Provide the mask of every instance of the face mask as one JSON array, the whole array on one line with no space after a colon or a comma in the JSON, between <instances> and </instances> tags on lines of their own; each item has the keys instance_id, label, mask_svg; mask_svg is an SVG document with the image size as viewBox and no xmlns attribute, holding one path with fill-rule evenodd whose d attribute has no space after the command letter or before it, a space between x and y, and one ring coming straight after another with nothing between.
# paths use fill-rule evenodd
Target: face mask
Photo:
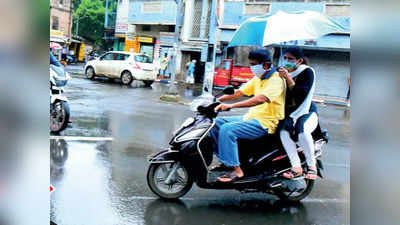
<instances>
[{"instance_id":1,"label":"face mask","mask_svg":"<svg viewBox=\"0 0 400 225\"><path fill-rule=\"evenodd\" d=\"M253 74L259 78L261 78L266 72L267 71L263 68L263 64L257 64L259 65L250 66L250 68Z\"/></svg>"},{"instance_id":2,"label":"face mask","mask_svg":"<svg viewBox=\"0 0 400 225\"><path fill-rule=\"evenodd\" d=\"M284 60L283 62L283 66L287 69L296 69L297 66L296 65L297 62L291 62Z\"/></svg>"}]
</instances>

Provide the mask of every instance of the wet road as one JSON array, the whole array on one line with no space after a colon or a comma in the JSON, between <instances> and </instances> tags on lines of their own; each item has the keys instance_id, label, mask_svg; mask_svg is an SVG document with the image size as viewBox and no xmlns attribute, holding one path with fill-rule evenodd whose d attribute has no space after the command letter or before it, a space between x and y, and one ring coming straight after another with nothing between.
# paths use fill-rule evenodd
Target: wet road
<instances>
[{"instance_id":1,"label":"wet road","mask_svg":"<svg viewBox=\"0 0 400 225\"><path fill-rule=\"evenodd\" d=\"M106 80L91 81L74 74L72 81L68 84L66 94L70 101L72 126L58 136L51 136L60 140L51 140L51 182L55 189L51 196L51 219L60 225L81 224L89 225L108 224L227 224L350 224L349 214L350 168L350 137L348 113L341 107L319 105L322 126L329 129L331 140L325 149L324 161L326 166L326 179L318 180L312 194L300 203L294 204L286 204L279 201L273 196L262 194L241 194L235 191L208 190L200 189L194 185L191 191L179 202L165 202L157 199L147 186L145 177L147 168L146 156L166 146L173 131L192 113L187 106L159 102L159 95L169 87L156 83L150 88L145 88L138 82L129 88ZM189 102L193 97L192 90L179 89ZM225 113L223 115L240 114L242 110Z\"/></svg>"}]
</instances>

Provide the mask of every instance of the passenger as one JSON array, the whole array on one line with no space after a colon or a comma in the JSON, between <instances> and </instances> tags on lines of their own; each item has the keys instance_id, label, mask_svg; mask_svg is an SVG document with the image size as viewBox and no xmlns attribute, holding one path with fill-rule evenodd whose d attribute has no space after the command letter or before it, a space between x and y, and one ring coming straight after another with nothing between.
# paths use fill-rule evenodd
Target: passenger
<instances>
[{"instance_id":1,"label":"passenger","mask_svg":"<svg viewBox=\"0 0 400 225\"><path fill-rule=\"evenodd\" d=\"M241 168L238 153L238 139L248 139L253 140L270 134L274 134L278 124L284 117L285 90L286 86L284 79L280 77L275 68L272 67L271 58L268 50L262 49L258 49L250 52L248 57L254 77L232 95L224 95L217 100L222 101L234 100L244 95L253 96L252 98L232 104L220 104L214 109L224 111L235 108L251 107L246 115L242 116L226 117L220 117L216 119L216 123L214 127L211 131L211 137L213 138L214 148L217 156L222 164L211 169L212 171L223 170L230 170L227 174L218 178L219 182L232 182L242 178L244 174Z\"/></svg>"},{"instance_id":2,"label":"passenger","mask_svg":"<svg viewBox=\"0 0 400 225\"><path fill-rule=\"evenodd\" d=\"M305 179L316 179L317 175L316 162L314 155L314 141L311 133L317 128L318 122L318 114L316 105L312 101L315 88L315 81L316 77L314 69L307 65L301 49L297 47L290 47L285 52L283 66L279 68L279 75L285 79L287 83L285 114L285 119L282 123L282 129L280 132L281 141L288 155L292 167L290 171L284 173L283 177L290 179L302 176L303 172L300 160L298 155L295 141L292 137L298 140L300 146L303 150L308 167L307 173Z\"/></svg>"}]
</instances>

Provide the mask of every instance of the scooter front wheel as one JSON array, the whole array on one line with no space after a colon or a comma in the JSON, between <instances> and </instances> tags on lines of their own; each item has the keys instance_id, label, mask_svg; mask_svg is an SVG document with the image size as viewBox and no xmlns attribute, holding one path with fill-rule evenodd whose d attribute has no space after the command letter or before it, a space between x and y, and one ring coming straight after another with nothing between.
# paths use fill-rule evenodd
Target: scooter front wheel
<instances>
[{"instance_id":1,"label":"scooter front wheel","mask_svg":"<svg viewBox=\"0 0 400 225\"><path fill-rule=\"evenodd\" d=\"M157 164L151 164L148 170L147 177L147 182L152 192L162 198L169 199L177 199L181 197L187 193L191 188L193 184L193 178L183 166L178 162L173 163Z\"/></svg>"},{"instance_id":2,"label":"scooter front wheel","mask_svg":"<svg viewBox=\"0 0 400 225\"><path fill-rule=\"evenodd\" d=\"M70 110L68 102L62 101L58 101L56 102L50 106L50 131L53 132L59 132L63 130L67 127L69 121L70 115Z\"/></svg>"}]
</instances>

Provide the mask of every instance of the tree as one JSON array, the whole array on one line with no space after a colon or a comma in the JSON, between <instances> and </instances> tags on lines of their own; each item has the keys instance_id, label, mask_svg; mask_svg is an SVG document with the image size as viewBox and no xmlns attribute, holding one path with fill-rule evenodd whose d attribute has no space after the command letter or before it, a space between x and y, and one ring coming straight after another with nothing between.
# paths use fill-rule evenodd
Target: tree
<instances>
[{"instance_id":1,"label":"tree","mask_svg":"<svg viewBox=\"0 0 400 225\"><path fill-rule=\"evenodd\" d=\"M98 46L102 46L104 42L103 38L104 32L104 25L105 13L104 0L77 0L73 3L80 3L76 9L73 14L73 32L75 35L76 27L76 22L79 18L78 35L88 40L94 42L94 44Z\"/></svg>"}]
</instances>

